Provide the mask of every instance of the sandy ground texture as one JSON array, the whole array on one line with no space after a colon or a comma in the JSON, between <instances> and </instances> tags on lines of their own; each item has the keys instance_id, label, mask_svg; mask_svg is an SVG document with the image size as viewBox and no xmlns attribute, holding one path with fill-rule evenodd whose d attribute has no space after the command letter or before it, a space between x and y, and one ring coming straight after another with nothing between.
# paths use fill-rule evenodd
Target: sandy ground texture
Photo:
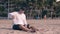
<instances>
[{"instance_id":1,"label":"sandy ground texture","mask_svg":"<svg viewBox=\"0 0 60 34\"><path fill-rule=\"evenodd\" d=\"M2 20L4 19L0 20L0 34L60 34L60 19L50 19L45 20L43 19L39 20L35 20L31 19L26 21L33 26L34 26L39 29L42 31L39 31L34 33L21 31L17 30L13 30L12 27L13 24L11 20ZM42 28L43 30L41 30Z\"/></svg>"}]
</instances>

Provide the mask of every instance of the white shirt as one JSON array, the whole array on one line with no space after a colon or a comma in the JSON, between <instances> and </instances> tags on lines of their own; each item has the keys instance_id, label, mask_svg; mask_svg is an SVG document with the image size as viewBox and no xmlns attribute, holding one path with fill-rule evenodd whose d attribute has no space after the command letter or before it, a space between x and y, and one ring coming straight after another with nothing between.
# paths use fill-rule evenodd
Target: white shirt
<instances>
[{"instance_id":1,"label":"white shirt","mask_svg":"<svg viewBox=\"0 0 60 34\"><path fill-rule=\"evenodd\" d=\"M17 12L11 12L13 13L9 13L10 17L14 15L16 17L13 19L13 23L16 24L27 25L26 17L24 13L20 14Z\"/></svg>"}]
</instances>

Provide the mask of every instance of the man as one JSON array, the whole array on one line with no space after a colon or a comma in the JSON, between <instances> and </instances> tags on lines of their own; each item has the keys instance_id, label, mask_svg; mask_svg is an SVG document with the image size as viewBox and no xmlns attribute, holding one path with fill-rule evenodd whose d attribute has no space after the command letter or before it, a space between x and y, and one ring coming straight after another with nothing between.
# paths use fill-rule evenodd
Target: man
<instances>
[{"instance_id":1,"label":"man","mask_svg":"<svg viewBox=\"0 0 60 34\"><path fill-rule=\"evenodd\" d=\"M26 15L24 14L24 10L22 8L17 11L19 12L15 12L9 13L11 16L14 23L13 28L15 30L22 30L26 31L35 32L39 30L34 27L29 26L27 23L26 19Z\"/></svg>"}]
</instances>

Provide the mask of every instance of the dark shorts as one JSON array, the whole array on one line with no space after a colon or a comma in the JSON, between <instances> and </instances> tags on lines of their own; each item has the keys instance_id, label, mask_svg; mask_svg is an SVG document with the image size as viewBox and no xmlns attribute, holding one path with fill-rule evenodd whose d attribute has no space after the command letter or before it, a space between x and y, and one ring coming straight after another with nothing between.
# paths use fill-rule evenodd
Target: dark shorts
<instances>
[{"instance_id":1,"label":"dark shorts","mask_svg":"<svg viewBox=\"0 0 60 34\"><path fill-rule=\"evenodd\" d=\"M15 30L22 30L20 27L20 25L13 25L12 29L13 28ZM28 23L27 28L29 28L29 24Z\"/></svg>"}]
</instances>

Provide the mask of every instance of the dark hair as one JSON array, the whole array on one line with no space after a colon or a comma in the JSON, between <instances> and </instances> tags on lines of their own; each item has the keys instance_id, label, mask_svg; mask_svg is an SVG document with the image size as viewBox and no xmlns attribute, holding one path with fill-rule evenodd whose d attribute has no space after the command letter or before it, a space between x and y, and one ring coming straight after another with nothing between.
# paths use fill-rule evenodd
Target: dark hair
<instances>
[{"instance_id":1,"label":"dark hair","mask_svg":"<svg viewBox=\"0 0 60 34\"><path fill-rule=\"evenodd\" d=\"M21 9L15 8L14 11L19 11Z\"/></svg>"},{"instance_id":2,"label":"dark hair","mask_svg":"<svg viewBox=\"0 0 60 34\"><path fill-rule=\"evenodd\" d=\"M24 10L24 8L20 8L20 10Z\"/></svg>"},{"instance_id":3,"label":"dark hair","mask_svg":"<svg viewBox=\"0 0 60 34\"><path fill-rule=\"evenodd\" d=\"M17 11L24 10L24 8L15 8L14 11Z\"/></svg>"}]
</instances>

